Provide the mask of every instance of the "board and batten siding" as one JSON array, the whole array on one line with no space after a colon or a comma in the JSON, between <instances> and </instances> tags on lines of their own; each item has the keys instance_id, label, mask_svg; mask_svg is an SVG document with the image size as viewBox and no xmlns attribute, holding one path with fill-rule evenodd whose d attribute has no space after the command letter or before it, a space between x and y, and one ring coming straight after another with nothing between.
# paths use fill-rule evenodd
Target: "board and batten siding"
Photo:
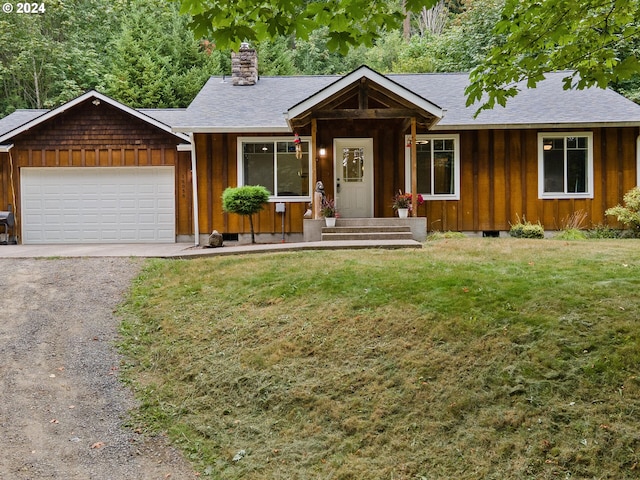
<instances>
[{"instance_id":1,"label":"board and batten siding","mask_svg":"<svg viewBox=\"0 0 640 480\"><path fill-rule=\"evenodd\" d=\"M222 212L222 194L226 187L238 187L237 165L237 142L238 134L195 134L198 177L199 224L201 233L209 233L215 229L221 233L250 233L249 219L244 216ZM275 203L269 203L262 211L253 217L255 233L279 234L282 230L282 215L275 212ZM307 207L305 202L286 202L285 233L301 233L304 213ZM243 134L242 136L260 136Z\"/></svg>"},{"instance_id":2,"label":"board and batten siding","mask_svg":"<svg viewBox=\"0 0 640 480\"><path fill-rule=\"evenodd\" d=\"M615 220L605 215L606 209L622 202L622 196L636 185L637 158L635 145L639 132L635 127L622 128L579 129L593 132L593 159L594 193L593 199L538 199L538 133L551 130L480 130L460 132L461 154L461 196L459 201L428 201L419 210L420 215L427 215L428 230L477 231L509 230L511 224L516 222L518 218L541 223L547 231L560 229L564 220L574 212L582 210L588 214L584 227L600 224L616 224Z\"/></svg>"},{"instance_id":3,"label":"board and batten siding","mask_svg":"<svg viewBox=\"0 0 640 480\"><path fill-rule=\"evenodd\" d=\"M582 128L575 131L591 131L593 136L594 199L538 199L538 132L554 132L550 129L503 129L450 131L460 135L461 181L460 200L430 200L418 208L418 216L427 216L427 230L432 231L505 231L520 218L541 223L547 231L561 228L563 220L576 211L583 210L588 214L584 227L600 224L616 225L615 219L605 217L605 210L621 202L624 194L636 185L637 177L636 140L640 132L638 127ZM374 141L374 216L391 217L394 213L391 207L392 197L405 183L404 133L399 122L350 124L346 127L319 123L317 144L327 147L327 157L317 159L318 178L324 181L327 194L333 196L333 161L331 147L334 138L355 138L372 137ZM215 229L222 233L249 233L249 222L245 217L223 213L221 195L227 186L237 186L237 134L195 134L198 165L199 203L199 218L201 233ZM254 218L256 233L281 233L281 215L275 212L275 204L271 203ZM307 207L306 202L287 202L285 233L302 233L303 217ZM555 131L570 132L570 128ZM438 131L439 136L448 132Z\"/></svg>"}]
</instances>

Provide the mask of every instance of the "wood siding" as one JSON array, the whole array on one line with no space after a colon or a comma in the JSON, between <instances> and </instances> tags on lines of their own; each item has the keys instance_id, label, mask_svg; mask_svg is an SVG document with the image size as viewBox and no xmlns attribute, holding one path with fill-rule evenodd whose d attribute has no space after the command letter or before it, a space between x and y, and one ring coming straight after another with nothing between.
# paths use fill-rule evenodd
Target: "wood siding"
<instances>
[{"instance_id":1,"label":"wood siding","mask_svg":"<svg viewBox=\"0 0 640 480\"><path fill-rule=\"evenodd\" d=\"M234 187L238 185L237 170L237 134L195 134L198 177L198 186L199 224L201 234L209 233L215 229L222 233L250 233L249 219L240 215L224 213L222 209L222 194L225 188L229 186ZM275 212L275 204L270 202L264 210L254 217L254 228L256 233L270 233L275 234L282 232L282 219L281 214ZM303 216L307 208L305 202L291 202L287 204L285 216L285 233L295 232L301 233Z\"/></svg>"},{"instance_id":2,"label":"wood siding","mask_svg":"<svg viewBox=\"0 0 640 480\"><path fill-rule=\"evenodd\" d=\"M460 132L461 154L461 196L459 201L428 201L419 210L419 216L427 216L428 230L479 231L508 230L518 218L540 223L548 230L556 230L562 227L563 220L576 211L582 210L587 213L586 226L601 224L615 224L614 220L605 216L604 210L622 202L623 194L636 185L636 139L639 133L638 128L609 128L583 129L579 131L593 131L593 150L594 199L552 199L542 200L538 198L538 132L549 132L549 130L497 130Z\"/></svg>"},{"instance_id":3,"label":"wood siding","mask_svg":"<svg viewBox=\"0 0 640 480\"><path fill-rule=\"evenodd\" d=\"M606 209L622 202L623 194L636 185L636 140L640 132L637 127L580 129L593 132L594 199L538 199L538 133L552 131L531 129L509 130L475 130L451 132L460 134L461 182L460 200L428 201L418 209L419 216L426 216L428 229L476 232L506 230L519 218L542 223L546 230L560 229L564 218L581 209L588 213L586 226L616 223L604 214ZM370 137L374 138L374 215L378 217L393 217L391 202L394 192L404 188L405 169L404 146L405 125L400 121L375 121L318 122L317 145L327 147L327 157L317 160L317 175L324 183L327 194L333 197L333 138L357 138ZM196 134L198 169L200 227L202 234L215 229L222 233L249 233L248 220L237 215L225 214L222 210L221 194L227 186L237 186L237 134ZM255 219L256 233L281 233L281 216L275 212L275 205L271 203ZM302 233L303 214L308 206L305 202L286 203L285 232ZM241 136L257 136L250 132Z\"/></svg>"},{"instance_id":4,"label":"wood siding","mask_svg":"<svg viewBox=\"0 0 640 480\"><path fill-rule=\"evenodd\" d=\"M193 235L191 168L190 152L178 152L176 146L180 143L180 139L103 102L97 106L88 101L12 139L14 146L9 153L0 153L0 210L5 210L8 204L12 204L16 213L16 233L20 234L20 168L25 167L106 167L147 166L174 166L176 183L176 235Z\"/></svg>"}]
</instances>

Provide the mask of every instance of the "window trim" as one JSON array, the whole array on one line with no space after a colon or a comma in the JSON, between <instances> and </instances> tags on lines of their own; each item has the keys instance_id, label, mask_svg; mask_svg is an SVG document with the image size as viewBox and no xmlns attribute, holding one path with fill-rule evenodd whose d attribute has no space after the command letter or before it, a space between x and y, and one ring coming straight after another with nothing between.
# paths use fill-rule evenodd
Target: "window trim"
<instances>
[{"instance_id":1,"label":"window trim","mask_svg":"<svg viewBox=\"0 0 640 480\"><path fill-rule=\"evenodd\" d=\"M274 143L274 151L277 151L276 142L293 142L293 136L289 136L239 136L237 139L237 182L238 186L245 186L244 179L243 143ZM306 196L282 196L270 195L269 200L270 203L279 202L308 202L312 200L312 188L311 181L312 161L311 136L300 136L300 141L309 143L308 156L308 169L309 173L308 178L308 190L310 194ZM277 185L277 169L275 170L274 185Z\"/></svg>"},{"instance_id":2,"label":"window trim","mask_svg":"<svg viewBox=\"0 0 640 480\"><path fill-rule=\"evenodd\" d=\"M538 149L538 199L594 199L594 163L593 158L594 154L593 147L593 132L589 131L581 131L577 132L539 132L537 145ZM587 180L586 185L587 191L583 193L577 192L544 192L544 157L543 138L561 138L565 139L568 137L587 137ZM566 139L565 141L565 162L566 160ZM566 168L565 171L565 177L562 181L566 182Z\"/></svg>"},{"instance_id":3,"label":"window trim","mask_svg":"<svg viewBox=\"0 0 640 480\"><path fill-rule=\"evenodd\" d=\"M460 200L461 181L460 156L460 134L420 134L416 136L416 141L429 140L454 140L454 194L426 194L423 192L417 192L422 196L425 201L442 200ZM411 135L405 135L405 191L410 192L412 187L411 168Z\"/></svg>"}]
</instances>

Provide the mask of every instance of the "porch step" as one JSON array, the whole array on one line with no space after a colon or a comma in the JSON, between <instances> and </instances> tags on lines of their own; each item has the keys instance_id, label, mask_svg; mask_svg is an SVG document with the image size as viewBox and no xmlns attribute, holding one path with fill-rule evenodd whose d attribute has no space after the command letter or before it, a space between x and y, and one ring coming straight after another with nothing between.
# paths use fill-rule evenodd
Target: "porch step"
<instances>
[{"instance_id":1,"label":"porch step","mask_svg":"<svg viewBox=\"0 0 640 480\"><path fill-rule=\"evenodd\" d=\"M401 219L390 218L386 219L382 218L367 218L363 219L337 219L335 227L323 227L321 235L322 241L366 241L370 240L379 241L402 240L412 240L413 238L410 226L406 225Z\"/></svg>"},{"instance_id":2,"label":"porch step","mask_svg":"<svg viewBox=\"0 0 640 480\"><path fill-rule=\"evenodd\" d=\"M411 232L405 233L346 233L337 232L327 233L322 232L322 241L347 241L370 240L413 240Z\"/></svg>"}]
</instances>

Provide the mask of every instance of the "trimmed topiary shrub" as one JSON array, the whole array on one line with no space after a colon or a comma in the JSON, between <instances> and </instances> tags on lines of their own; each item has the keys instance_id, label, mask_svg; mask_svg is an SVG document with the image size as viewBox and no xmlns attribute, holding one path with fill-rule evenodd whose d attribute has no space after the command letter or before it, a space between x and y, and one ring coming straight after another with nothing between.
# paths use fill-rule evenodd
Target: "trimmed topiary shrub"
<instances>
[{"instance_id":1,"label":"trimmed topiary shrub","mask_svg":"<svg viewBox=\"0 0 640 480\"><path fill-rule=\"evenodd\" d=\"M225 212L243 215L249 217L251 236L251 244L255 243L254 227L253 220L253 214L257 213L264 208L269 199L269 192L264 186L253 186L231 187L225 189L222 196L223 208Z\"/></svg>"}]
</instances>

